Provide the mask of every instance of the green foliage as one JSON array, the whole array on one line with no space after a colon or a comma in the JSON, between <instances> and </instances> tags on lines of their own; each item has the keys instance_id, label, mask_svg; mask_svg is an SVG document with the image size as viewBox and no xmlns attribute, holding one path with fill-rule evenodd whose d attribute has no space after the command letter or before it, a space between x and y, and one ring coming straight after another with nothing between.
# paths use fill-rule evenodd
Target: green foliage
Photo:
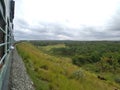
<instances>
[{"instance_id":1,"label":"green foliage","mask_svg":"<svg viewBox=\"0 0 120 90\"><path fill-rule=\"evenodd\" d=\"M85 74L83 70L81 69L78 70L74 72L73 73L70 78L75 78L77 80L84 80L85 78Z\"/></svg>"},{"instance_id":2,"label":"green foliage","mask_svg":"<svg viewBox=\"0 0 120 90\"><path fill-rule=\"evenodd\" d=\"M73 64L75 64L79 66L83 66L81 65L86 64L90 62L91 62L88 56L78 55L77 55L73 57L72 60Z\"/></svg>"},{"instance_id":3,"label":"green foliage","mask_svg":"<svg viewBox=\"0 0 120 90\"><path fill-rule=\"evenodd\" d=\"M100 73L108 73L114 74L114 77L111 77L110 81L115 81L114 78L115 76L116 78L116 72L119 76L120 74L120 42L118 41L38 41L34 43L40 44L44 43L46 43L47 46L46 47L41 45L39 49L46 53L50 55L53 55L61 57L61 56L66 57L68 57L72 59L72 63L78 66L80 66L86 70L88 70L95 73L99 74ZM54 47L60 44L62 44L66 47ZM51 47L51 49L47 49L50 47Z\"/></svg>"},{"instance_id":4,"label":"green foliage","mask_svg":"<svg viewBox=\"0 0 120 90\"><path fill-rule=\"evenodd\" d=\"M119 78L115 78L115 82L120 84L120 76Z\"/></svg>"},{"instance_id":5,"label":"green foliage","mask_svg":"<svg viewBox=\"0 0 120 90\"><path fill-rule=\"evenodd\" d=\"M55 48L51 49L51 53L56 55L63 56L69 56L74 55L73 49L72 51L71 48L63 47L61 48Z\"/></svg>"},{"instance_id":6,"label":"green foliage","mask_svg":"<svg viewBox=\"0 0 120 90\"><path fill-rule=\"evenodd\" d=\"M118 88L120 87L116 84L113 84L99 80L96 75L82 69L76 66L71 63L71 59L70 58L60 57L59 58L55 56L49 55L45 53L37 48L28 43L21 43L17 45L17 49L21 56L22 56L23 60L25 63L27 70L27 71L34 83L36 90L113 90L115 87ZM88 59L87 63L89 61Z\"/></svg>"}]
</instances>

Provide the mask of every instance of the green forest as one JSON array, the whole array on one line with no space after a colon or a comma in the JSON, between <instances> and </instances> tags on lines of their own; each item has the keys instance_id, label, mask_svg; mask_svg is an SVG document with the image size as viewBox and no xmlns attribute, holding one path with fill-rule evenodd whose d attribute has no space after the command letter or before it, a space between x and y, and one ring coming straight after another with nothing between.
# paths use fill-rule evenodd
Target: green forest
<instances>
[{"instance_id":1,"label":"green forest","mask_svg":"<svg viewBox=\"0 0 120 90\"><path fill-rule=\"evenodd\" d=\"M46 56L48 60L46 63L48 63L49 60L54 59L53 61L56 62L60 60L60 62L64 63L63 66L65 65L65 67L67 63L71 65L70 71L66 71L67 73L66 75L65 72L60 71L63 73L68 77L66 78L76 79L78 80L82 78L80 77L84 77L84 74L82 72L84 71L88 77L87 79L91 79L90 78L92 79L89 83L87 80L86 83L82 81L79 82L83 83L83 85L84 87L84 84L88 84L88 87L86 88L81 86L84 89L81 89L79 86L79 89L73 89L75 90L93 90L93 88L89 88L94 86L94 90L115 90L116 90L119 88L120 84L120 42L118 41L27 41L27 44L32 46L29 47L32 47L33 47L41 53L43 53L48 56ZM37 65L35 61L31 62L32 61L28 61L33 57L30 57L33 56L35 59L34 55L28 56L27 53L23 52L21 48L24 48L26 44L24 43L18 43L17 46L18 51L21 55L22 56L24 61L27 66L26 67L30 66L27 64L32 63L38 66L43 69L48 70L49 70L49 68L52 64L49 63L49 65L45 64L43 66ZM42 89L38 88L37 90L68 90L65 88L60 88L59 89L60 85L55 86L50 84L50 87L48 83L47 86L48 84L49 89ZM102 87L102 89L101 88L101 86L97 85L92 84L89 86L90 83L96 82L97 79L100 83L102 82L108 84L108 87L111 86L116 87L115 89L111 88ZM45 80L46 82L49 78L49 75L48 77L43 79L42 76L39 76L40 79L44 81ZM39 68L36 68L35 71L39 72ZM39 60L43 60L41 59L44 57L39 57ZM24 44L23 47L19 44ZM61 70L62 67L57 68ZM29 75L32 77L33 79L33 75ZM28 68L28 73L30 73L29 70ZM83 71L81 71L77 70L80 69ZM95 76L95 79L93 79L92 78ZM97 89L96 85L97 86L99 87ZM42 63L44 61L41 61L41 62ZM70 90L74 90L72 89L69 89ZM93 76L93 77L91 76L92 74ZM76 68L77 68L79 69L75 69ZM77 82L76 85L78 84ZM61 86L63 87L62 84ZM27 48L29 49L31 48ZM54 68L56 68L57 66ZM73 83L72 81L71 83ZM74 83L75 85L75 82ZM36 86L37 88L37 85Z\"/></svg>"},{"instance_id":2,"label":"green forest","mask_svg":"<svg viewBox=\"0 0 120 90\"><path fill-rule=\"evenodd\" d=\"M47 52L47 53L59 56L68 57L72 58L72 60L73 64L77 65L84 68L84 69L89 70L95 73L100 74L106 74L106 75L103 76L107 78L107 74L108 73L114 74L113 75L112 77L108 76L108 79L113 79L115 82L120 83L120 52L120 42L114 41L113 42L107 41L91 41L87 42L83 41L60 41L62 42L56 41L43 41L39 42L31 42L36 46L47 46L52 45L63 44L66 46L64 47L55 48L57 47L51 47L51 49L45 52ZM115 74L116 72L116 76Z\"/></svg>"}]
</instances>

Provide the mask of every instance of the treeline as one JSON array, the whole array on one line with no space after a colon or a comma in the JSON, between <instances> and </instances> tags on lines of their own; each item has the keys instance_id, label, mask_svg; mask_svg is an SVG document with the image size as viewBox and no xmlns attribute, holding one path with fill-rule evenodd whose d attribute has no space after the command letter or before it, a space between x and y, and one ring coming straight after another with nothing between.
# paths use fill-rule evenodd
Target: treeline
<instances>
[{"instance_id":1,"label":"treeline","mask_svg":"<svg viewBox=\"0 0 120 90\"><path fill-rule=\"evenodd\" d=\"M27 41L29 42L36 46L46 46L50 45L63 44L66 42L67 42L69 41L65 41L55 40L29 40L31 41Z\"/></svg>"},{"instance_id":2,"label":"treeline","mask_svg":"<svg viewBox=\"0 0 120 90\"><path fill-rule=\"evenodd\" d=\"M37 46L43 46L59 44L65 44L66 47L56 48L52 48L50 51L50 53L58 56L64 56L72 58L73 65L74 64L75 64L79 66L84 66L82 65L90 64L95 65L91 68L95 68L91 70L94 70L96 72L107 72L105 71L114 72L119 72L120 64L120 42L118 41L29 41L33 44Z\"/></svg>"}]
</instances>

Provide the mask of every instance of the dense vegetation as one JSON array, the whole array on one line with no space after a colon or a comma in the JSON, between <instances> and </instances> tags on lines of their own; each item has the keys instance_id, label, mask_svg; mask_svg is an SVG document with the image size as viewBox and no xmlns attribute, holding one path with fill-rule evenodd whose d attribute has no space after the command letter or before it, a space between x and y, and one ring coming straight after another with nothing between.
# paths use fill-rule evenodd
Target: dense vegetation
<instances>
[{"instance_id":1,"label":"dense vegetation","mask_svg":"<svg viewBox=\"0 0 120 90\"><path fill-rule=\"evenodd\" d=\"M17 45L17 48L23 59L26 65L27 70L34 82L37 90L106 90L114 90L115 88L119 88L120 80L119 75L120 77L120 54L119 56L120 50L120 42L110 42L106 41L102 42L89 42L69 41L30 41L34 46L28 43L21 43Z\"/></svg>"},{"instance_id":2,"label":"dense vegetation","mask_svg":"<svg viewBox=\"0 0 120 90\"><path fill-rule=\"evenodd\" d=\"M47 53L58 56L60 56L72 58L72 60L73 64L77 65L85 69L86 70L88 70L97 74L99 74L103 76L107 79L113 81L117 82L115 83L120 83L120 51L120 42L118 41L86 41L59 41L41 41L37 42L33 41L30 43L32 43L36 46L40 46L39 47L42 51L43 47L40 47L44 45L50 48L51 49L47 49L46 52ZM62 47L60 47L56 48L55 45L60 46L58 45L62 44ZM45 48L43 51L45 52ZM50 47L51 46L53 47Z\"/></svg>"}]
</instances>

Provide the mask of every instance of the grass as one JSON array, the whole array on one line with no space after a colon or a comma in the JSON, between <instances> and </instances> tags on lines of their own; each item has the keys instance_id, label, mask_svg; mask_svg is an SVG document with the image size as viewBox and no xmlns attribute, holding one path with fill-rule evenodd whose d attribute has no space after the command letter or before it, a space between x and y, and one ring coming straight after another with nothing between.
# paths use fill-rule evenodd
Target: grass
<instances>
[{"instance_id":1,"label":"grass","mask_svg":"<svg viewBox=\"0 0 120 90\"><path fill-rule=\"evenodd\" d=\"M58 44L54 45L42 46L43 49L44 47L44 50L49 51L51 50L49 49L56 48L62 48L66 47L65 44Z\"/></svg>"},{"instance_id":2,"label":"grass","mask_svg":"<svg viewBox=\"0 0 120 90\"><path fill-rule=\"evenodd\" d=\"M53 56L49 55L44 52L41 51L29 43L27 43L23 42L25 43L20 43L16 45L19 53L23 59L24 62L28 73L33 81L35 86L36 90L113 90L116 88L120 88L117 84L113 83L107 81L99 80L96 75L87 71L83 70L83 69L76 66L72 64L70 59L69 58L59 57L60 58ZM51 47L47 47L48 49L53 48Z\"/></svg>"},{"instance_id":3,"label":"grass","mask_svg":"<svg viewBox=\"0 0 120 90\"><path fill-rule=\"evenodd\" d=\"M65 48L66 47L65 44L55 44L57 45L53 45L43 46L37 46L37 48L44 52L48 54L51 54L51 50L54 48Z\"/></svg>"}]
</instances>

